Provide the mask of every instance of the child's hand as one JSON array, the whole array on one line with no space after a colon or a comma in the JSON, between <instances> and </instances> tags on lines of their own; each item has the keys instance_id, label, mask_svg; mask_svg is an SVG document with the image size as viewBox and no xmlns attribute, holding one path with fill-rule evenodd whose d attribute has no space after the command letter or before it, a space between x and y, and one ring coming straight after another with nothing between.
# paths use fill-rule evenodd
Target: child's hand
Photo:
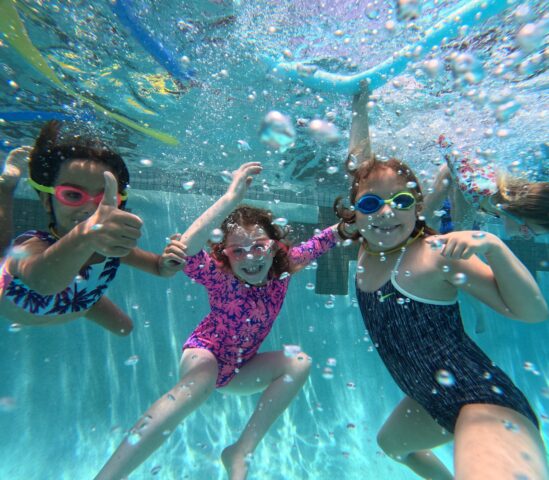
<instances>
[{"instance_id":1,"label":"child's hand","mask_svg":"<svg viewBox=\"0 0 549 480\"><path fill-rule=\"evenodd\" d=\"M337 232L342 231L345 233L346 237L351 237L356 233L358 232L358 228L355 223L347 223L343 220L342 220L337 224L335 226L338 230L339 231Z\"/></svg>"},{"instance_id":2,"label":"child's hand","mask_svg":"<svg viewBox=\"0 0 549 480\"><path fill-rule=\"evenodd\" d=\"M34 148L31 146L21 146L10 151L6 159L6 166L12 165L20 169L20 170L24 168L29 161L30 154Z\"/></svg>"},{"instance_id":3,"label":"child's hand","mask_svg":"<svg viewBox=\"0 0 549 480\"><path fill-rule=\"evenodd\" d=\"M30 153L32 151L32 147L28 146L24 146L11 150L6 158L5 163L0 172L0 181L7 184L15 186L20 178L26 171Z\"/></svg>"},{"instance_id":4,"label":"child's hand","mask_svg":"<svg viewBox=\"0 0 549 480\"><path fill-rule=\"evenodd\" d=\"M96 252L108 257L124 257L137 245L137 240L141 235L142 220L137 216L119 209L117 203L118 186L114 175L110 172L104 172L105 183L104 196L96 211L89 219L84 222L84 234Z\"/></svg>"},{"instance_id":5,"label":"child's hand","mask_svg":"<svg viewBox=\"0 0 549 480\"><path fill-rule=\"evenodd\" d=\"M261 162L249 162L241 165L238 169L233 172L233 177L232 182L228 189L227 193L235 197L238 202L243 198L247 190L253 179L252 175L258 175L262 170Z\"/></svg>"},{"instance_id":6,"label":"child's hand","mask_svg":"<svg viewBox=\"0 0 549 480\"><path fill-rule=\"evenodd\" d=\"M186 258L186 245L180 241L182 235L178 234L170 236L170 241L164 250L160 258L159 266L160 276L171 276L181 270L185 264Z\"/></svg>"},{"instance_id":7,"label":"child's hand","mask_svg":"<svg viewBox=\"0 0 549 480\"><path fill-rule=\"evenodd\" d=\"M433 248L441 247L441 255L450 259L470 259L474 254L478 255L485 255L490 253L493 248L497 248L497 244L502 242L494 235L486 232L478 231L457 231L442 235L430 236L427 242L431 244Z\"/></svg>"}]
</instances>

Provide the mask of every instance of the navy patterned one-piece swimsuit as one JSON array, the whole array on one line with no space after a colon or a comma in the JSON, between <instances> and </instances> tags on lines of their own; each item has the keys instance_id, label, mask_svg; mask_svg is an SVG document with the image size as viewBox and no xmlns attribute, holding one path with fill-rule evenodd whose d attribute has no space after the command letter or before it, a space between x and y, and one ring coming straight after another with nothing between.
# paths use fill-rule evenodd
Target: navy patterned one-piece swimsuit
<instances>
[{"instance_id":1,"label":"navy patterned one-piece swimsuit","mask_svg":"<svg viewBox=\"0 0 549 480\"><path fill-rule=\"evenodd\" d=\"M376 292L365 292L356 287L357 298L366 328L379 354L398 386L410 397L422 405L441 426L453 433L460 408L467 404L493 404L509 408L527 417L539 429L538 421L527 399L506 374L491 361L487 356L465 333L457 303L445 304L434 304L422 299L412 298L399 287L393 273L390 280Z\"/></svg>"}]
</instances>

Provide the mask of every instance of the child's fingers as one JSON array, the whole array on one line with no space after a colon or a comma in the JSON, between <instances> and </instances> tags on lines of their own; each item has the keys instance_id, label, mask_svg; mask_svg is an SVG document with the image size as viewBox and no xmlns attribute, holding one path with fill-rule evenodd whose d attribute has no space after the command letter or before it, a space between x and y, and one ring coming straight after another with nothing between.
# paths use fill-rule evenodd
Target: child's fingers
<instances>
[{"instance_id":1,"label":"child's fingers","mask_svg":"<svg viewBox=\"0 0 549 480\"><path fill-rule=\"evenodd\" d=\"M185 252L186 250L186 244L177 239L172 239L174 240L170 240L170 241L167 248L171 247L172 248L177 249L182 252Z\"/></svg>"},{"instance_id":2,"label":"child's fingers","mask_svg":"<svg viewBox=\"0 0 549 480\"><path fill-rule=\"evenodd\" d=\"M240 169L246 169L252 167L261 167L261 162L257 162L247 162L243 164L238 168Z\"/></svg>"},{"instance_id":3,"label":"child's fingers","mask_svg":"<svg viewBox=\"0 0 549 480\"><path fill-rule=\"evenodd\" d=\"M178 244L172 243L166 247L164 251L164 255L169 255L174 258L183 261L185 260L187 256L185 250L185 246L181 244Z\"/></svg>"},{"instance_id":4,"label":"child's fingers","mask_svg":"<svg viewBox=\"0 0 549 480\"><path fill-rule=\"evenodd\" d=\"M454 239L444 239L443 243L442 241L440 242L444 245L441 251L441 254L446 257L452 258L456 247L456 243Z\"/></svg>"},{"instance_id":5,"label":"child's fingers","mask_svg":"<svg viewBox=\"0 0 549 480\"><path fill-rule=\"evenodd\" d=\"M463 250L461 257L462 259L466 260L470 258L474 255L475 252L474 249L469 246L465 246L467 247Z\"/></svg>"}]
</instances>

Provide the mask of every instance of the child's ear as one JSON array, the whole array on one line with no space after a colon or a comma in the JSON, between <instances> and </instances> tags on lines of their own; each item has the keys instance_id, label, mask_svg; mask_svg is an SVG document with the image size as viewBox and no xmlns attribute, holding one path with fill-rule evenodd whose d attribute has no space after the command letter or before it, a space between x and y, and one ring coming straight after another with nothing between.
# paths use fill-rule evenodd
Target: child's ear
<instances>
[{"instance_id":1,"label":"child's ear","mask_svg":"<svg viewBox=\"0 0 549 480\"><path fill-rule=\"evenodd\" d=\"M41 202L43 207L48 214L52 214L52 207L51 198L50 194L43 192L38 192L40 202Z\"/></svg>"}]
</instances>

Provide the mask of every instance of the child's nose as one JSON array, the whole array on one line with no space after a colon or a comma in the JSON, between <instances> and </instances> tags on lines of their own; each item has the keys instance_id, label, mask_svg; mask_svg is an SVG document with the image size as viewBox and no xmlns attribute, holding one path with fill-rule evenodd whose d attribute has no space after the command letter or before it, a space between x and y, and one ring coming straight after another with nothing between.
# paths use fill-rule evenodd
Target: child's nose
<instances>
[{"instance_id":1,"label":"child's nose","mask_svg":"<svg viewBox=\"0 0 549 480\"><path fill-rule=\"evenodd\" d=\"M90 199L81 206L82 210L86 213L90 214L94 213L97 209L99 204L95 199Z\"/></svg>"},{"instance_id":2,"label":"child's nose","mask_svg":"<svg viewBox=\"0 0 549 480\"><path fill-rule=\"evenodd\" d=\"M394 215L393 208L392 210L391 204L385 203L381 208L378 213L378 215L386 217L389 217Z\"/></svg>"}]
</instances>

